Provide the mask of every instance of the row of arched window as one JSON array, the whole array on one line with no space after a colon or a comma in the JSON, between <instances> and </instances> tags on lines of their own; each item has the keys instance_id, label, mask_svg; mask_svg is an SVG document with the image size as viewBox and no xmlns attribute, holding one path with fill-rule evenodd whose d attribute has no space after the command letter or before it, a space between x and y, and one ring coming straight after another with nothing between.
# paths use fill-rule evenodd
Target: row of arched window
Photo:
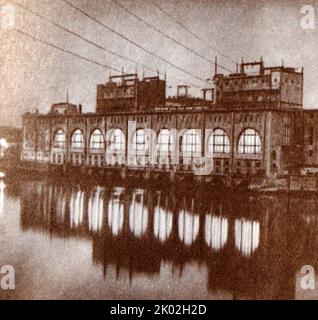
<instances>
[{"instance_id":1,"label":"row of arched window","mask_svg":"<svg viewBox=\"0 0 318 320\"><path fill-rule=\"evenodd\" d=\"M261 151L261 140L258 133L255 129L249 128L242 132L238 140L238 153L245 154L259 154ZM209 152L225 154L230 153L230 139L225 131L221 129L215 129L208 139L207 147ZM180 151L193 155L201 153L201 136L199 131L195 129L188 129L180 138ZM174 142L174 137L169 129L161 129L158 135L156 144L159 153L173 152L175 147ZM120 129L113 129L109 137L108 146L112 151L121 152L125 152L125 137L124 132ZM137 129L133 137L132 146L135 151L144 151L148 150L150 142L149 137L144 129ZM99 128L92 131L89 141L89 148L96 150L104 150L106 141L102 132ZM76 129L71 136L71 149L78 149L84 148L84 137L83 133L80 129ZM65 133L61 128L55 132L53 146L56 148L64 148L66 145L66 137Z\"/></svg>"}]
</instances>

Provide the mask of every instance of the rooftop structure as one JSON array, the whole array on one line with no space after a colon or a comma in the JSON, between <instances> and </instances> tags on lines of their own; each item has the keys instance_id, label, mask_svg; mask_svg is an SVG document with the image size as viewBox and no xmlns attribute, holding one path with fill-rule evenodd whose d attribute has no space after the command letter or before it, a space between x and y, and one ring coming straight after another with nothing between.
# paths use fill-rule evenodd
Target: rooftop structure
<instances>
[{"instance_id":1,"label":"rooftop structure","mask_svg":"<svg viewBox=\"0 0 318 320\"><path fill-rule=\"evenodd\" d=\"M303 70L297 72L295 68L281 66L277 67L265 67L262 60L258 62L241 63L239 72L227 75L219 74L215 74L214 79L214 103L217 108L228 108L253 109L257 108L268 109L301 109L303 98Z\"/></svg>"}]
</instances>

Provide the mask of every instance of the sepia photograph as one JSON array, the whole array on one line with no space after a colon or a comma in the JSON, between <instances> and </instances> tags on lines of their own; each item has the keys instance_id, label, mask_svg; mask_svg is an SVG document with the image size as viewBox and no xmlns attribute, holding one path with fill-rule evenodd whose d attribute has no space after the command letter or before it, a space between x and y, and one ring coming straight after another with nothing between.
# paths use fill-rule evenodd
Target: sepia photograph
<instances>
[{"instance_id":1,"label":"sepia photograph","mask_svg":"<svg viewBox=\"0 0 318 320\"><path fill-rule=\"evenodd\" d=\"M107 316L142 318L148 315L208 315L211 300L318 300L318 113L318 2L310 0L38 0L0 0L0 300L92 300L113 301L106 311ZM146 300L161 301L148 308L141 303ZM177 305L163 301L184 301Z\"/></svg>"}]
</instances>

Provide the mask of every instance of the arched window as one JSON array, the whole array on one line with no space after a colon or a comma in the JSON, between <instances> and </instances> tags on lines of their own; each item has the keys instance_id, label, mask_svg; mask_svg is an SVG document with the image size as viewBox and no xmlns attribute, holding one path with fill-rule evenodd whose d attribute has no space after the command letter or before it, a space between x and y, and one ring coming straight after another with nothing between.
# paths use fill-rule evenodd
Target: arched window
<instances>
[{"instance_id":1,"label":"arched window","mask_svg":"<svg viewBox=\"0 0 318 320\"><path fill-rule=\"evenodd\" d=\"M54 136L54 140L53 145L55 148L65 148L66 142L65 133L62 129L58 129L55 134Z\"/></svg>"},{"instance_id":2,"label":"arched window","mask_svg":"<svg viewBox=\"0 0 318 320\"><path fill-rule=\"evenodd\" d=\"M120 129L114 129L111 134L109 138L109 149L113 151L124 151L125 149L125 136L122 130Z\"/></svg>"},{"instance_id":3,"label":"arched window","mask_svg":"<svg viewBox=\"0 0 318 320\"><path fill-rule=\"evenodd\" d=\"M172 152L173 150L173 137L169 129L161 129L158 135L157 145L159 153L159 154L162 153Z\"/></svg>"},{"instance_id":4,"label":"arched window","mask_svg":"<svg viewBox=\"0 0 318 320\"><path fill-rule=\"evenodd\" d=\"M148 148L148 140L144 129L137 129L134 135L133 140L133 147L135 151L146 151Z\"/></svg>"},{"instance_id":5,"label":"arched window","mask_svg":"<svg viewBox=\"0 0 318 320\"><path fill-rule=\"evenodd\" d=\"M201 151L201 138L198 130L194 129L188 129L182 137L181 144L181 149L184 157L185 156L189 156L200 155Z\"/></svg>"},{"instance_id":6,"label":"arched window","mask_svg":"<svg viewBox=\"0 0 318 320\"><path fill-rule=\"evenodd\" d=\"M215 129L209 139L208 144L208 151L211 153L229 153L230 151L230 143L229 138L225 131L221 129Z\"/></svg>"},{"instance_id":7,"label":"arched window","mask_svg":"<svg viewBox=\"0 0 318 320\"><path fill-rule=\"evenodd\" d=\"M261 140L259 135L256 130L252 129L247 129L242 132L242 133L239 139L238 146L238 153L243 154L259 154L261 151Z\"/></svg>"},{"instance_id":8,"label":"arched window","mask_svg":"<svg viewBox=\"0 0 318 320\"><path fill-rule=\"evenodd\" d=\"M105 143L103 135L100 129L95 129L92 133L90 137L90 149L104 150L104 145Z\"/></svg>"},{"instance_id":9,"label":"arched window","mask_svg":"<svg viewBox=\"0 0 318 320\"><path fill-rule=\"evenodd\" d=\"M73 132L71 140L71 148L78 149L84 148L84 137L82 131L79 129L78 129Z\"/></svg>"}]
</instances>

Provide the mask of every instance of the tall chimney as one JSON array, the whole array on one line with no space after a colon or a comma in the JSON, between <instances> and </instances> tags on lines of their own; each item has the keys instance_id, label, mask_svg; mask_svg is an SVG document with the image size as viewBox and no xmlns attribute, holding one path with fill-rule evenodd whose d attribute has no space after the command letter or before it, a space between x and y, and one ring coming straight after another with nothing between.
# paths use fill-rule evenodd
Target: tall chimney
<instances>
[{"instance_id":1,"label":"tall chimney","mask_svg":"<svg viewBox=\"0 0 318 320\"><path fill-rule=\"evenodd\" d=\"M79 104L78 109L78 110L81 115L82 111L82 104Z\"/></svg>"}]
</instances>

